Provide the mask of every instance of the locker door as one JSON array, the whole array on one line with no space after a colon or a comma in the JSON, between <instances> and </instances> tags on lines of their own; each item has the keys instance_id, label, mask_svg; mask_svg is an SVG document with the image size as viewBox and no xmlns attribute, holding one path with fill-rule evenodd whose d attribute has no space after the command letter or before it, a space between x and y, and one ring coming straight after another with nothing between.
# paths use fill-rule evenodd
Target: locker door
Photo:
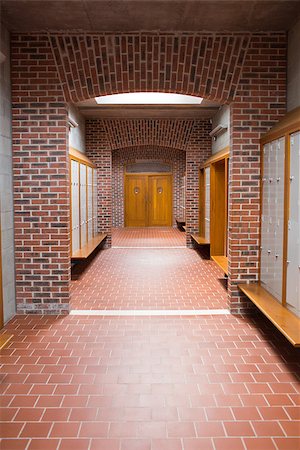
<instances>
[{"instance_id":1,"label":"locker door","mask_svg":"<svg viewBox=\"0 0 300 450\"><path fill-rule=\"evenodd\" d=\"M270 144L265 144L263 151L263 163L262 186L263 191L262 196L262 212L261 235L261 274L260 276L261 282L266 289L268 285L268 258L269 254L268 251L269 245L268 241L269 225L269 214L270 210L269 203L269 193L270 189L269 184L269 164L270 148Z\"/></svg>"},{"instance_id":2,"label":"locker door","mask_svg":"<svg viewBox=\"0 0 300 450\"><path fill-rule=\"evenodd\" d=\"M274 242L274 271L273 294L278 300L282 300L282 281L283 259L283 247L284 213L284 178L285 156L285 138L280 138L276 144L276 173L274 182L275 190L275 203Z\"/></svg>"},{"instance_id":3,"label":"locker door","mask_svg":"<svg viewBox=\"0 0 300 450\"><path fill-rule=\"evenodd\" d=\"M71 213L72 221L72 254L80 248L80 230L79 199L79 164L77 161L71 160L71 199L72 209Z\"/></svg>"},{"instance_id":4,"label":"locker door","mask_svg":"<svg viewBox=\"0 0 300 450\"><path fill-rule=\"evenodd\" d=\"M288 235L288 247L287 280L287 298L286 296L287 306L289 307L298 315L300 315L300 269L299 271L300 263L300 181L299 177L300 165L300 131L290 136L290 199L289 212Z\"/></svg>"},{"instance_id":5,"label":"locker door","mask_svg":"<svg viewBox=\"0 0 300 450\"><path fill-rule=\"evenodd\" d=\"M88 196L87 201L88 209L87 214L88 222L87 220L88 234L88 240L92 239L93 235L93 170L92 168L88 166L87 169L87 194Z\"/></svg>"},{"instance_id":6,"label":"locker door","mask_svg":"<svg viewBox=\"0 0 300 450\"><path fill-rule=\"evenodd\" d=\"M81 234L80 232L81 240L81 248L86 244L87 240L87 185L87 168L84 164L80 164L80 228Z\"/></svg>"},{"instance_id":7,"label":"locker door","mask_svg":"<svg viewBox=\"0 0 300 450\"><path fill-rule=\"evenodd\" d=\"M205 168L205 236L204 236L209 242L210 238L210 167L206 167L208 168Z\"/></svg>"}]
</instances>

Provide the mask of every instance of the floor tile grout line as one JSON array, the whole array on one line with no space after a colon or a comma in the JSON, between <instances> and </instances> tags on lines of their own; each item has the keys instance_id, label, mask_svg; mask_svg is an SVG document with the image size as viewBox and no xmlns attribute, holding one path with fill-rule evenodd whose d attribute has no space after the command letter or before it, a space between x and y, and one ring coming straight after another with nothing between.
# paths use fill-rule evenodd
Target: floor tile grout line
<instances>
[{"instance_id":1,"label":"floor tile grout line","mask_svg":"<svg viewBox=\"0 0 300 450\"><path fill-rule=\"evenodd\" d=\"M229 309L209 309L207 310L71 310L69 315L74 315L78 316L82 315L101 316L197 316L220 315L230 315Z\"/></svg>"}]
</instances>

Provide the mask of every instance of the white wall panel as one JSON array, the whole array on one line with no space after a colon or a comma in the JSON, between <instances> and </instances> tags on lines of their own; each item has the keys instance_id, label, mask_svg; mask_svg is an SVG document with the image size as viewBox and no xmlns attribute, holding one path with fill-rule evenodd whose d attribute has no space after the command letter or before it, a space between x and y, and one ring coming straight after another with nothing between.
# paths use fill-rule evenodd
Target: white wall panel
<instances>
[{"instance_id":1,"label":"white wall panel","mask_svg":"<svg viewBox=\"0 0 300 450\"><path fill-rule=\"evenodd\" d=\"M72 252L77 251L80 247L80 226L79 203L79 164L77 161L71 160L71 192L72 214Z\"/></svg>"},{"instance_id":2,"label":"white wall panel","mask_svg":"<svg viewBox=\"0 0 300 450\"><path fill-rule=\"evenodd\" d=\"M206 167L208 168L205 168L205 237L208 241L210 238L210 167Z\"/></svg>"},{"instance_id":3,"label":"white wall panel","mask_svg":"<svg viewBox=\"0 0 300 450\"><path fill-rule=\"evenodd\" d=\"M290 142L290 203L289 212L288 235L288 242L287 285L287 306L291 308L297 315L300 315L300 232L300 178L299 174L300 170L300 131L291 135Z\"/></svg>"},{"instance_id":4,"label":"white wall panel","mask_svg":"<svg viewBox=\"0 0 300 450\"><path fill-rule=\"evenodd\" d=\"M86 196L87 188L87 172L86 167L84 164L80 164L80 224L81 230L80 228L81 234L81 248L86 244L87 240L87 194Z\"/></svg>"}]
</instances>

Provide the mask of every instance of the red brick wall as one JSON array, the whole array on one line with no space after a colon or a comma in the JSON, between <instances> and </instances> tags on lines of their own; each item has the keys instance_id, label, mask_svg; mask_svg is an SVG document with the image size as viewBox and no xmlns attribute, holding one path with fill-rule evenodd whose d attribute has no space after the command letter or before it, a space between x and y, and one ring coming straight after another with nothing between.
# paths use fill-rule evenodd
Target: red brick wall
<instances>
[{"instance_id":1,"label":"red brick wall","mask_svg":"<svg viewBox=\"0 0 300 450\"><path fill-rule=\"evenodd\" d=\"M17 313L37 313L54 314L67 312L69 307L70 259L70 232L69 223L70 217L68 163L68 139L67 116L63 94L51 50L46 36L24 36L13 36L11 54L12 59L13 149L15 229L16 280Z\"/></svg>"},{"instance_id":2,"label":"red brick wall","mask_svg":"<svg viewBox=\"0 0 300 450\"><path fill-rule=\"evenodd\" d=\"M66 100L83 100L102 93L149 90L195 94L224 102L231 102L231 198L229 216L229 289L231 305L234 312L245 312L249 305L236 287L238 282L256 280L258 275L259 237L259 137L285 113L286 91L286 35L282 33L227 34L223 33L141 33L121 35L105 34L81 35L61 35L52 33L50 37L54 58L46 35L12 36L12 55L13 124L16 222L17 294L19 311L66 310L69 296L70 265L69 260L69 215L66 114L63 92ZM111 225L111 192L109 194L110 144L106 139L101 155L93 155L99 168L99 183L107 190L99 200L103 207L99 212L99 229L108 229ZM188 190L190 213L197 212L197 181L193 175L200 160L197 150L201 143L191 137L193 144L187 157L187 170L193 183ZM88 146L91 156L99 147L99 143L91 140ZM196 218L189 230L197 230Z\"/></svg>"},{"instance_id":3,"label":"red brick wall","mask_svg":"<svg viewBox=\"0 0 300 450\"><path fill-rule=\"evenodd\" d=\"M186 221L187 243L187 247L192 247L190 234L197 233L199 232L199 167L211 154L211 137L208 135L211 130L211 125L209 120L204 121L196 121L186 151L186 183L187 187L186 194Z\"/></svg>"},{"instance_id":4,"label":"red brick wall","mask_svg":"<svg viewBox=\"0 0 300 450\"><path fill-rule=\"evenodd\" d=\"M241 294L236 285L241 282L254 281L258 279L260 216L260 147L259 142L260 136L268 130L285 114L286 102L286 38L284 34L279 35L273 34L268 35L258 34L252 37L235 101L231 107L231 151L230 155L231 169L231 182L230 186L231 196L229 215L229 280L228 284L231 308L233 312L246 312L254 306Z\"/></svg>"},{"instance_id":5,"label":"red brick wall","mask_svg":"<svg viewBox=\"0 0 300 450\"><path fill-rule=\"evenodd\" d=\"M111 148L103 122L103 121L96 119L86 121L86 151L87 155L95 164L97 168L98 201L98 232L104 232L108 234L108 236L105 242L106 247L111 247L112 211L112 165Z\"/></svg>"},{"instance_id":6,"label":"red brick wall","mask_svg":"<svg viewBox=\"0 0 300 450\"><path fill-rule=\"evenodd\" d=\"M126 164L135 161L136 159L151 160L158 160L170 162L171 164L173 176L173 225L176 225L175 217L181 217L182 213L180 207L180 190L181 178L185 175L186 157L186 151L175 149L149 145L147 146L139 146L119 149L112 152L112 166L113 206L113 227L124 227L124 172Z\"/></svg>"}]
</instances>

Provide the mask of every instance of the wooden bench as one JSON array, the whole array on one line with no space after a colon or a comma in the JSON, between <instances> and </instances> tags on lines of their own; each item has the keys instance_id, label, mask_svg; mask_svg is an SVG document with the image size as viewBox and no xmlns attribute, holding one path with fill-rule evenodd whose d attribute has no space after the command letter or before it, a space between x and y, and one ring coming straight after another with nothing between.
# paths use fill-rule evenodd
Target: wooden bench
<instances>
[{"instance_id":1,"label":"wooden bench","mask_svg":"<svg viewBox=\"0 0 300 450\"><path fill-rule=\"evenodd\" d=\"M6 333L0 335L0 350L4 348L10 341L12 338L14 336Z\"/></svg>"},{"instance_id":2,"label":"wooden bench","mask_svg":"<svg viewBox=\"0 0 300 450\"><path fill-rule=\"evenodd\" d=\"M186 224L185 219L181 218L181 219L179 218L174 219L176 220L177 227L182 230L182 228L185 232L185 226Z\"/></svg>"},{"instance_id":3,"label":"wooden bench","mask_svg":"<svg viewBox=\"0 0 300 450\"><path fill-rule=\"evenodd\" d=\"M98 234L88 242L85 246L78 250L73 253L71 259L74 260L80 260L87 259L99 245L100 244L106 239L107 235L107 234L103 233L99 233L101 234Z\"/></svg>"},{"instance_id":4,"label":"wooden bench","mask_svg":"<svg viewBox=\"0 0 300 450\"><path fill-rule=\"evenodd\" d=\"M219 267L223 270L226 275L228 275L228 258L225 256L211 256L212 260L214 260Z\"/></svg>"},{"instance_id":5,"label":"wooden bench","mask_svg":"<svg viewBox=\"0 0 300 450\"><path fill-rule=\"evenodd\" d=\"M191 237L194 241L195 242L199 245L210 245L210 242L203 237L202 237L197 234L191 234Z\"/></svg>"},{"instance_id":6,"label":"wooden bench","mask_svg":"<svg viewBox=\"0 0 300 450\"><path fill-rule=\"evenodd\" d=\"M250 284L242 284L238 285L239 289L257 306L260 310L291 343L294 347L300 347L300 317L298 317L290 311L278 301L258 283L254 283Z\"/></svg>"}]
</instances>

